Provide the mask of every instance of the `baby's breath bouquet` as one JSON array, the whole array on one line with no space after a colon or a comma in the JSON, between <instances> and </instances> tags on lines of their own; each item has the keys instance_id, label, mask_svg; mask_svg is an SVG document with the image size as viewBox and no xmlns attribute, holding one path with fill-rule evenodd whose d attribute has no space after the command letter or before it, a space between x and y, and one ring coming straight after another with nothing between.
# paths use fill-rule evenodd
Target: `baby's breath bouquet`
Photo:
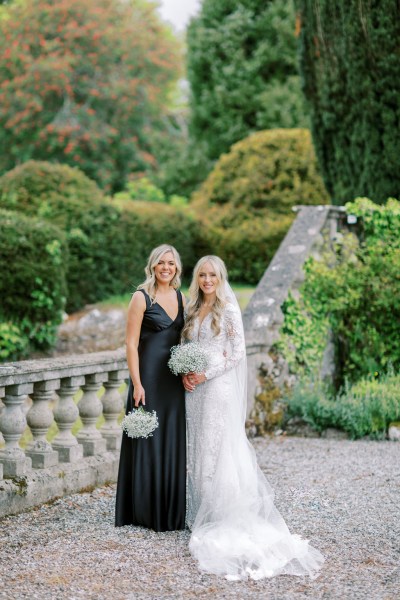
<instances>
[{"instance_id":1,"label":"baby's breath bouquet","mask_svg":"<svg viewBox=\"0 0 400 600\"><path fill-rule=\"evenodd\" d=\"M189 342L187 343L178 345L171 348L171 356L168 365L173 374L177 375L180 374L186 374L190 372L201 373L205 371L208 365L208 358L206 350L199 342Z\"/></svg>"},{"instance_id":2,"label":"baby's breath bouquet","mask_svg":"<svg viewBox=\"0 0 400 600\"><path fill-rule=\"evenodd\" d=\"M153 435L154 431L159 425L156 411L145 411L141 405L139 408L133 410L126 415L121 422L121 426L128 436L132 438L147 438Z\"/></svg>"}]
</instances>

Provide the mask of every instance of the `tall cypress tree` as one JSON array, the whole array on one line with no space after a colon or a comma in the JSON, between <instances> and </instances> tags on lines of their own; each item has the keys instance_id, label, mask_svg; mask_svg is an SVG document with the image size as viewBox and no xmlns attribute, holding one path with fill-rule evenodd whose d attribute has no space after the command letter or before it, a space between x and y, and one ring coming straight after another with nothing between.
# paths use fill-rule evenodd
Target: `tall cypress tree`
<instances>
[{"instance_id":1,"label":"tall cypress tree","mask_svg":"<svg viewBox=\"0 0 400 600\"><path fill-rule=\"evenodd\" d=\"M210 160L215 160L235 142L260 129L283 127L303 127L309 125L300 85L296 53L297 43L295 32L295 12L293 0L203 0L200 13L189 25L187 38L188 50L188 78L191 88L191 106L190 133L192 141L203 144Z\"/></svg>"},{"instance_id":2,"label":"tall cypress tree","mask_svg":"<svg viewBox=\"0 0 400 600\"><path fill-rule=\"evenodd\" d=\"M375 202L382 203L390 196L399 197L400 193L400 5L397 0L296 0L300 27L300 60L305 94L309 102L314 143L327 188L336 203L340 204L359 196L370 196Z\"/></svg>"}]
</instances>

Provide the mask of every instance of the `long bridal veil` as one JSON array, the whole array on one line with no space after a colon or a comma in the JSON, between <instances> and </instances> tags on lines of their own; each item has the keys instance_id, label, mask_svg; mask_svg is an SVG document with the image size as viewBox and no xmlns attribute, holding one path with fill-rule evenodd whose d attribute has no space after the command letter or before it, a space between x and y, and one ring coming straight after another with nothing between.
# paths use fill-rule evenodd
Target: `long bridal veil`
<instances>
[{"instance_id":1,"label":"long bridal veil","mask_svg":"<svg viewBox=\"0 0 400 600\"><path fill-rule=\"evenodd\" d=\"M247 373L243 326L238 302L228 283L226 289L227 299L239 312L238 322L242 329L234 333L243 339L243 356L238 364L225 375L229 373L230 407L225 415L223 442L220 448L214 476L205 488L197 515L193 524L189 546L192 554L197 560L202 570L234 580L249 578L258 579L283 574L315 576L324 559L321 553L297 535L292 535L274 504L274 495L271 487L258 466L255 451L247 439L245 425L247 396L246 391Z\"/></svg>"}]
</instances>

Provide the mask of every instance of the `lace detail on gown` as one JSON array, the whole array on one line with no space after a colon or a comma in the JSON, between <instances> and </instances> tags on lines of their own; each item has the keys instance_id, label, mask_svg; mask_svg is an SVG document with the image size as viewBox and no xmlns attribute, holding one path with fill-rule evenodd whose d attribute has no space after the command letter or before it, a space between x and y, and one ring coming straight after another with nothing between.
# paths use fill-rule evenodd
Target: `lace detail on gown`
<instances>
[{"instance_id":1,"label":"lace detail on gown","mask_svg":"<svg viewBox=\"0 0 400 600\"><path fill-rule=\"evenodd\" d=\"M211 327L211 317L207 315L200 326L197 319L191 337L207 347L209 363L206 373L207 380L191 393L186 393L188 479L187 484L187 525L192 531L189 547L192 554L198 561L201 569L233 580L247 578L259 579L284 573L296 575L315 575L323 561L322 555L299 536L291 534L273 503L273 491L258 467L254 450L247 440L244 427L243 400L244 389L238 389L237 371L245 364L245 345L242 321L239 309L228 303L221 318L221 332L215 337Z\"/></svg>"}]
</instances>

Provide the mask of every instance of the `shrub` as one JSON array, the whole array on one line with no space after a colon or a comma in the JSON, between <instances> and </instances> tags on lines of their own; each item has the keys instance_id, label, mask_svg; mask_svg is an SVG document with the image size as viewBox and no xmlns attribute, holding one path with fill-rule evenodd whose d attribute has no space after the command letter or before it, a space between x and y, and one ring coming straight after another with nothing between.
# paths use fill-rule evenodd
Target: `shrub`
<instances>
[{"instance_id":1,"label":"shrub","mask_svg":"<svg viewBox=\"0 0 400 600\"><path fill-rule=\"evenodd\" d=\"M363 198L347 205L347 211L358 216L361 242L352 234L338 235L332 251L329 243L322 252L322 260L311 258L305 264L306 276L299 299L288 298L283 307L285 318L278 347L288 361L292 372L308 375L313 375L321 362L326 338L330 329L335 343L338 374L337 383L342 384L345 379L354 382L375 372L384 372L390 362L396 370L400 367L400 240L398 234L400 230L400 203L392 199L384 206L377 205L367 199Z\"/></svg>"},{"instance_id":2,"label":"shrub","mask_svg":"<svg viewBox=\"0 0 400 600\"><path fill-rule=\"evenodd\" d=\"M65 281L67 250L64 236L59 229L43 221L30 217L26 217L18 213L0 210L0 270L2 274L0 281L1 306L0 311L0 354L2 359L10 359L22 355L29 345L33 348L46 348L53 342L57 326L61 321L66 299L66 285Z\"/></svg>"},{"instance_id":3,"label":"shrub","mask_svg":"<svg viewBox=\"0 0 400 600\"><path fill-rule=\"evenodd\" d=\"M96 184L77 168L73 168L66 165L54 164L48 162L31 160L5 173L0 179L0 206L7 209L21 211L25 214L37 215L57 223L63 227L73 226L72 219L76 208L84 209L87 205L101 202L105 197ZM70 205L72 214L67 214Z\"/></svg>"},{"instance_id":4,"label":"shrub","mask_svg":"<svg viewBox=\"0 0 400 600\"><path fill-rule=\"evenodd\" d=\"M300 129L278 129L259 132L234 145L229 153L222 156L199 191L193 195L192 206L201 222L208 251L217 248L221 256L228 264L229 269L235 272L235 279L251 283L257 283L294 218L292 207L297 204L324 204L329 200L318 172L309 131Z\"/></svg>"},{"instance_id":5,"label":"shrub","mask_svg":"<svg viewBox=\"0 0 400 600\"><path fill-rule=\"evenodd\" d=\"M303 382L294 388L287 398L287 416L300 416L316 430L321 431L328 427L336 427L344 430L354 439L368 435L375 438L380 438L385 435L390 423L399 419L400 415L400 398L398 392L400 381L400 375L395 374L390 368L387 373L383 375L378 379L370 378L364 378L352 385L347 383L335 399L328 387L320 382Z\"/></svg>"},{"instance_id":6,"label":"shrub","mask_svg":"<svg viewBox=\"0 0 400 600\"><path fill-rule=\"evenodd\" d=\"M97 187L76 169L40 163L29 162L0 178L0 205L32 215L40 215L59 225L65 232L69 250L68 263L66 259L68 291L67 310L72 311L112 295L132 290L144 277L144 267L152 247L166 242L175 244L181 253L186 269L194 265L194 242L196 229L193 219L187 211L161 203L118 200L114 202L102 196ZM68 183L73 174L77 177L82 186L75 196ZM47 173L67 175L65 179L50 176L48 195L46 191ZM32 188L41 194L39 201L29 193L31 182ZM12 186L14 174L18 182L23 180L24 184ZM90 202L89 193L94 185L94 197ZM42 178L38 173L45 173Z\"/></svg>"}]
</instances>

